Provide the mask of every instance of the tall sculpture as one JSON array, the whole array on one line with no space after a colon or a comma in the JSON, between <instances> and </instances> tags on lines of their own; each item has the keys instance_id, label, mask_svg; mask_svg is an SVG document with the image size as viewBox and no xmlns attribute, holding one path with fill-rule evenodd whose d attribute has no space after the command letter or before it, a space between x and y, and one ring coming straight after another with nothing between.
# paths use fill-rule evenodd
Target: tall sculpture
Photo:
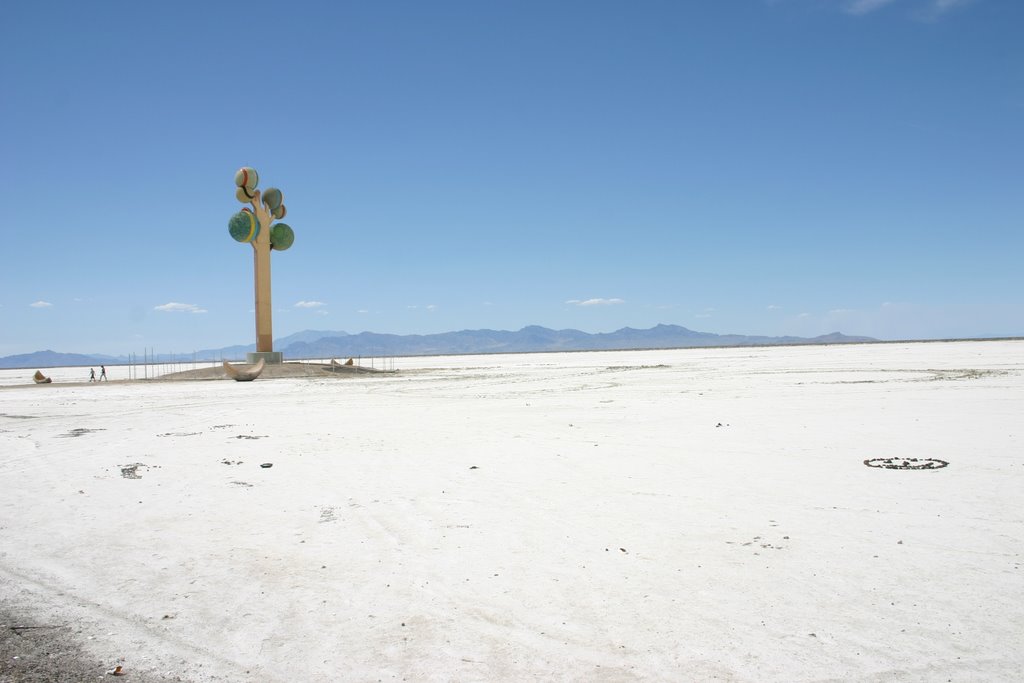
<instances>
[{"instance_id":1,"label":"tall sculpture","mask_svg":"<svg viewBox=\"0 0 1024 683\"><path fill-rule=\"evenodd\" d=\"M285 251L294 243L294 232L288 224L280 223L272 224L275 219L280 220L287 214L281 190L271 187L262 192L257 189L259 175L253 168L243 167L235 174L236 198L244 204L251 205L231 217L229 221L229 232L236 241L251 243L254 253L256 352L247 354L247 363L255 363L262 359L268 363L279 363L283 362L282 353L273 351L270 263L271 250Z\"/></svg>"}]
</instances>

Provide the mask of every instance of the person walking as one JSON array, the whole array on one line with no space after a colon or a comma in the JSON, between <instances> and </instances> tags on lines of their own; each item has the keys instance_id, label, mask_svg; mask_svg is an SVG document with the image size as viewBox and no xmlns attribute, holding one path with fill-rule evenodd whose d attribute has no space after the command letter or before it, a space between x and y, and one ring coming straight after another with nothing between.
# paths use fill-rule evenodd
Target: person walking
<instances>
[{"instance_id":1,"label":"person walking","mask_svg":"<svg viewBox=\"0 0 1024 683\"><path fill-rule=\"evenodd\" d=\"M90 368L90 376L89 380L90 382L94 382L96 381L96 377L94 368Z\"/></svg>"},{"instance_id":2,"label":"person walking","mask_svg":"<svg viewBox=\"0 0 1024 683\"><path fill-rule=\"evenodd\" d=\"M101 368L100 381L107 381L107 376L105 368L105 366L101 365Z\"/></svg>"}]
</instances>

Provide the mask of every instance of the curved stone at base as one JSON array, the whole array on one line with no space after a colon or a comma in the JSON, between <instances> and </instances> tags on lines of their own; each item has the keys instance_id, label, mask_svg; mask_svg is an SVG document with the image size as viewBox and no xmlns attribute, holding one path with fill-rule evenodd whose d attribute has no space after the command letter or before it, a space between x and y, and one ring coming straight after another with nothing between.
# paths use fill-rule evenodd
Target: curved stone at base
<instances>
[{"instance_id":1,"label":"curved stone at base","mask_svg":"<svg viewBox=\"0 0 1024 683\"><path fill-rule=\"evenodd\" d=\"M35 384L47 384L52 383L52 379L43 375L41 371L37 370L33 377Z\"/></svg>"},{"instance_id":2,"label":"curved stone at base","mask_svg":"<svg viewBox=\"0 0 1024 683\"><path fill-rule=\"evenodd\" d=\"M245 366L236 366L231 364L226 360L222 362L227 376L237 381L251 381L257 378L262 372L266 362L261 358L256 364Z\"/></svg>"}]
</instances>

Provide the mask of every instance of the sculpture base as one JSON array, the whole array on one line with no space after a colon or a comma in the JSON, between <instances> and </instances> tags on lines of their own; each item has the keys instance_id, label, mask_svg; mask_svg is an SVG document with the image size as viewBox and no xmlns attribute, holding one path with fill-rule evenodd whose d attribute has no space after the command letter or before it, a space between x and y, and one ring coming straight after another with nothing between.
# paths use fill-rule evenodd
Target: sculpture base
<instances>
[{"instance_id":1,"label":"sculpture base","mask_svg":"<svg viewBox=\"0 0 1024 683\"><path fill-rule=\"evenodd\" d=\"M283 364L283 352L271 352L250 352L246 354L246 364L256 364L260 359L264 360L266 364Z\"/></svg>"}]
</instances>

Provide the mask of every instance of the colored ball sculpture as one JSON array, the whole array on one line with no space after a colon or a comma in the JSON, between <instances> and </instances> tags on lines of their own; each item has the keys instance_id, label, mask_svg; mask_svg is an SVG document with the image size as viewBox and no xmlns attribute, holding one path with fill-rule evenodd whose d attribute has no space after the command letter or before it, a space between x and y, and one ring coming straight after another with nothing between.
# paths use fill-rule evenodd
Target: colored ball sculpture
<instances>
[{"instance_id":1,"label":"colored ball sculpture","mask_svg":"<svg viewBox=\"0 0 1024 683\"><path fill-rule=\"evenodd\" d=\"M250 242L258 236L260 229L260 223L254 214L248 210L243 210L233 215L229 221L229 232L234 240L241 242Z\"/></svg>"},{"instance_id":2,"label":"colored ball sculpture","mask_svg":"<svg viewBox=\"0 0 1024 683\"><path fill-rule=\"evenodd\" d=\"M272 212L278 208L282 204L283 196L279 189L271 187L266 189L262 194L262 201Z\"/></svg>"},{"instance_id":3,"label":"colored ball sculpture","mask_svg":"<svg viewBox=\"0 0 1024 683\"><path fill-rule=\"evenodd\" d=\"M235 179L236 186L247 189L251 193L258 186L258 173L252 167L243 167L236 172Z\"/></svg>"},{"instance_id":4,"label":"colored ball sculpture","mask_svg":"<svg viewBox=\"0 0 1024 683\"><path fill-rule=\"evenodd\" d=\"M287 212L283 199L283 192L279 189L272 186L261 192L257 189L259 180L258 172L253 167L242 167L235 173L236 197L242 204L251 204L253 209L246 208L232 217L229 222L229 232L236 241L253 243L255 248L261 230L268 227L261 222L256 214L261 204L271 220L279 220L284 218ZM288 249L294 243L294 233L290 226L282 224L276 233L271 227L270 238L270 248L280 251Z\"/></svg>"},{"instance_id":5,"label":"colored ball sculpture","mask_svg":"<svg viewBox=\"0 0 1024 683\"><path fill-rule=\"evenodd\" d=\"M294 232L289 225L275 222L287 215L281 190L272 186L261 192L258 188L259 176L256 170L250 167L243 167L235 173L236 199L247 206L230 218L228 223L229 233L235 241L252 244L254 254L255 306L256 328L256 355L267 354L273 359L272 312L270 278L270 255L272 251L285 251L294 244ZM277 359L269 362L281 362L280 353L276 353Z\"/></svg>"}]
</instances>

